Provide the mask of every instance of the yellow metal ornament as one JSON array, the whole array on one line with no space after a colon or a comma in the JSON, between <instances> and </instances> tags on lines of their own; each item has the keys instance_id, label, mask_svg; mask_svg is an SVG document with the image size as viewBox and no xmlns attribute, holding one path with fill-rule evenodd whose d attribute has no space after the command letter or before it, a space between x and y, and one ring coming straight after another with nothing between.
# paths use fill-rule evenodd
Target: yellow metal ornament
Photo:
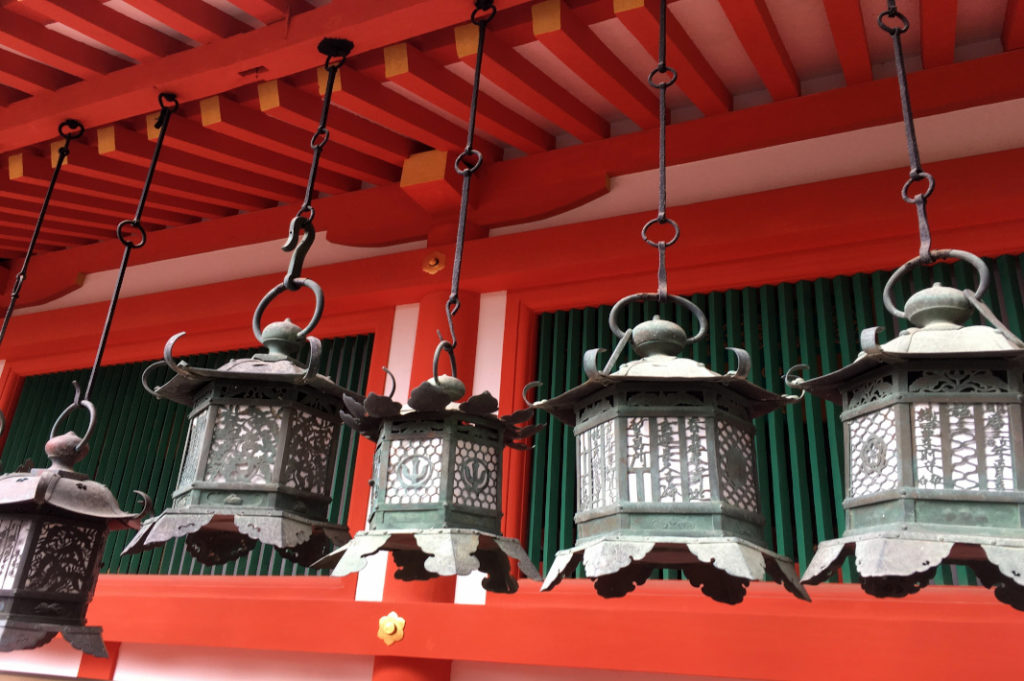
<instances>
[{"instance_id":1,"label":"yellow metal ornament","mask_svg":"<svg viewBox=\"0 0 1024 681\"><path fill-rule=\"evenodd\" d=\"M379 625L377 635L386 645L390 646L397 642L401 641L404 637L405 619L400 617L394 610L379 619Z\"/></svg>"}]
</instances>

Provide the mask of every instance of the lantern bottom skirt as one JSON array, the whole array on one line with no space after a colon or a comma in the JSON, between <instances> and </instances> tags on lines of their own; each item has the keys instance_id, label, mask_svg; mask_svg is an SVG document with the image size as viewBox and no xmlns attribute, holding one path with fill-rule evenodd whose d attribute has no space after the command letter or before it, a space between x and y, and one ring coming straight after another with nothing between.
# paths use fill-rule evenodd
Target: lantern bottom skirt
<instances>
[{"instance_id":1,"label":"lantern bottom skirt","mask_svg":"<svg viewBox=\"0 0 1024 681\"><path fill-rule=\"evenodd\" d=\"M332 576L343 576L363 569L367 564L366 557L382 550L390 551L398 568L395 573L396 578L408 581L428 579L439 576L467 575L476 570L484 572L483 588L496 593L514 593L518 588L518 583L511 573L510 559L517 559L521 573L529 579L539 580L541 576L517 540L485 532L455 529L393 531L373 530L358 532L349 543L313 564L313 568L333 568Z\"/></svg>"},{"instance_id":2,"label":"lantern bottom skirt","mask_svg":"<svg viewBox=\"0 0 1024 681\"><path fill-rule=\"evenodd\" d=\"M75 648L92 656L106 658L108 653L102 639L102 628L97 626L65 625L28 621L18 621L17 616L0 619L0 652L6 652L36 648L49 642L59 633Z\"/></svg>"},{"instance_id":3,"label":"lantern bottom skirt","mask_svg":"<svg viewBox=\"0 0 1024 681\"><path fill-rule=\"evenodd\" d=\"M931 533L893 530L860 534L822 542L801 578L804 583L815 584L827 579L847 557L853 555L863 590L876 597L902 597L914 593L927 586L941 564L970 566L983 586L992 588L997 599L1019 610L1024 610L1024 539L1011 539L994 536L958 534L946 531Z\"/></svg>"},{"instance_id":4,"label":"lantern bottom skirt","mask_svg":"<svg viewBox=\"0 0 1024 681\"><path fill-rule=\"evenodd\" d=\"M183 511L170 509L145 522L123 551L122 555L137 554L179 537L186 537L186 548L197 560L208 565L217 565L236 559L248 553L258 541L275 547L283 557L307 567L327 554L334 545L344 544L351 538L346 528L325 522L319 522L286 512L273 511L227 514L221 509L204 512L203 508Z\"/></svg>"},{"instance_id":5,"label":"lantern bottom skirt","mask_svg":"<svg viewBox=\"0 0 1024 681\"><path fill-rule=\"evenodd\" d=\"M550 590L564 578L572 576L582 562L584 576L593 580L598 594L607 598L624 596L646 581L655 568L682 569L689 582L714 600L730 604L742 602L749 582L767 578L780 583L790 592L801 599L810 600L804 588L800 585L791 561L754 543L738 538L708 537L687 538L671 537L617 538L601 537L581 540L574 548L557 552L541 589Z\"/></svg>"}]
</instances>

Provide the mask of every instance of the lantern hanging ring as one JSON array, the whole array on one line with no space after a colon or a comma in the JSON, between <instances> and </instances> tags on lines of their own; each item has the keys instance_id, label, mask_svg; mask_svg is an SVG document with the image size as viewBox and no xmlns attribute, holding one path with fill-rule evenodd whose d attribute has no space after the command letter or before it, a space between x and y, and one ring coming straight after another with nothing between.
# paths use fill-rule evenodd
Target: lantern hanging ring
<instances>
[{"instance_id":1,"label":"lantern hanging ring","mask_svg":"<svg viewBox=\"0 0 1024 681\"><path fill-rule=\"evenodd\" d=\"M280 283L268 292L260 302L255 310L252 322L252 330L257 341L263 345L261 321L262 316L269 304L279 295L287 290L296 290L302 287L310 289L315 297L315 308L311 320L298 334L300 339L305 339L317 324L322 316L324 305L324 296L321 288L313 279L303 278L296 278L291 283L296 287L292 289L284 282Z\"/></svg>"},{"instance_id":2,"label":"lantern hanging ring","mask_svg":"<svg viewBox=\"0 0 1024 681\"><path fill-rule=\"evenodd\" d=\"M955 258L965 261L974 267L979 277L979 282L977 288L973 290L964 290L970 297L981 297L988 288L991 275L983 260L970 252L954 249L942 249L930 252L930 260L920 256L914 258L908 261L895 270L888 280L883 290L883 302L887 311L894 316L901 319L907 318L905 312L897 307L892 298L892 290L896 282L913 267L922 264L928 264L937 259Z\"/></svg>"},{"instance_id":3,"label":"lantern hanging ring","mask_svg":"<svg viewBox=\"0 0 1024 681\"><path fill-rule=\"evenodd\" d=\"M614 336L618 339L622 339L626 333L618 326L616 318L626 305L633 302L640 302L656 300L661 301L661 296L657 293L638 293L624 297L614 304L609 314L609 326ZM695 343L701 340L707 335L708 323L706 315L698 306L688 299L678 295L668 294L667 300L674 302L691 312L697 320L699 325L697 334L688 339L687 343Z\"/></svg>"},{"instance_id":4,"label":"lantern hanging ring","mask_svg":"<svg viewBox=\"0 0 1024 681\"><path fill-rule=\"evenodd\" d=\"M72 401L57 417L51 428L50 435L50 439L56 437L58 427L62 420L78 409L83 408L89 413L89 421L85 432L80 441L76 444L74 448L76 452L81 450L90 437L95 427L96 415L95 407L91 401L83 398L81 389L77 381L73 381L73 386L75 391L75 395Z\"/></svg>"}]
</instances>

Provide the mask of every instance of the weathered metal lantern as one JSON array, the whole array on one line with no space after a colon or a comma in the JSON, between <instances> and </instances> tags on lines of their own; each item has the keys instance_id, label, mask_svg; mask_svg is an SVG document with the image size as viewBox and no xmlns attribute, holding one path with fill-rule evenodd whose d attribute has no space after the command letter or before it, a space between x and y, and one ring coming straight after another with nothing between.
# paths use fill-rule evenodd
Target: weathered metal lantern
<instances>
[{"instance_id":1,"label":"weathered metal lantern","mask_svg":"<svg viewBox=\"0 0 1024 681\"><path fill-rule=\"evenodd\" d=\"M511 577L509 558L517 559L524 575L535 580L540 576L517 540L500 536L503 447L523 447L515 441L535 431L534 427L521 428L516 425L533 417L530 408L502 418L496 417L497 402L488 392L476 395L461 403L453 403L466 393L462 382L449 375L426 381L411 393L407 409L388 397L370 393L363 402L346 396L344 420L376 443L367 529L356 534L352 541L317 563L314 567L332 567L338 577L364 568L367 556L383 549L391 551L398 569L395 577L410 581L442 575L466 575L477 569L485 573L484 589L508 594L517 590L517 581Z\"/></svg>"},{"instance_id":2,"label":"weathered metal lantern","mask_svg":"<svg viewBox=\"0 0 1024 681\"><path fill-rule=\"evenodd\" d=\"M977 292L937 285L911 295L901 312L890 303L892 283L918 258L896 271L883 294L888 308L914 325L893 340L878 346L873 328L861 335L862 352L851 365L811 381L792 380L793 386L842 404L847 479L846 526L842 538L821 542L802 579L815 584L827 578L845 558L853 554L864 591L877 596L905 596L926 586L940 564L969 565L984 585L995 588L996 598L1024 610L1024 410L1024 345L1003 326L962 326L978 305L988 317L992 314L977 298L988 283L988 270L980 259L962 251L935 251L933 257L957 257L970 261L982 276Z\"/></svg>"},{"instance_id":3,"label":"weathered metal lantern","mask_svg":"<svg viewBox=\"0 0 1024 681\"><path fill-rule=\"evenodd\" d=\"M191 406L189 430L172 507L145 524L123 551L127 554L136 553L185 535L187 548L201 563L220 564L247 554L258 540L275 547L282 556L306 566L321 558L336 543L342 543L350 537L345 527L327 522L339 432L342 397L349 393L318 372L321 342L310 334L323 314L324 298L319 284L302 276L303 261L315 239L313 198L318 164L329 135L326 125L336 75L354 46L348 39L323 38L318 45L328 77L319 125L310 143L313 154L304 200L291 222L283 250L293 252L284 280L268 292L258 304L252 320L253 335L270 352L228 362L214 371L174 362L171 347L182 334L170 338L164 349L164 363L177 374L164 385L152 390L147 384L148 367L142 378L144 387L155 396ZM278 294L308 288L316 298L312 320L301 330L289 320L273 323L261 330L261 316ZM303 367L295 358L308 341L309 361Z\"/></svg>"},{"instance_id":4,"label":"weathered metal lantern","mask_svg":"<svg viewBox=\"0 0 1024 681\"><path fill-rule=\"evenodd\" d=\"M84 457L89 451L82 438L69 432L49 440L44 448L52 463L49 468L10 473L0 477L0 651L34 648L47 643L59 633L74 647L95 656L107 657L99 626L85 626L87 607L92 598L108 531L139 527L139 518L149 511L149 498L139 492L145 503L141 513L122 512L109 488L72 469ZM92 412L92 405L82 400L83 404Z\"/></svg>"},{"instance_id":5,"label":"weathered metal lantern","mask_svg":"<svg viewBox=\"0 0 1024 681\"><path fill-rule=\"evenodd\" d=\"M164 363L177 374L165 384L149 391L155 396L190 406L189 429L172 506L146 523L123 551L127 554L137 553L184 535L189 552L204 564L219 564L247 554L258 541L275 546L282 556L306 566L324 555L334 543L344 543L349 537L344 527L327 522L334 465L341 423L338 414L347 391L318 373L321 342L288 320L269 324L260 336L270 352L233 360L214 370L191 367L172 359L172 345L182 334L172 337L165 346ZM294 358L306 339L311 353L307 366L301 366Z\"/></svg>"},{"instance_id":6,"label":"weathered metal lantern","mask_svg":"<svg viewBox=\"0 0 1024 681\"><path fill-rule=\"evenodd\" d=\"M668 296L692 311L700 319L701 331L691 340L677 323L655 318L622 332L615 322L616 315L628 301L657 298L657 294L638 294L619 301L612 309L609 324L619 343L607 365L600 371L595 361L599 350L588 351L583 362L588 381L556 397L534 404L575 429L577 455L577 545L557 553L541 589L551 589L582 562L585 576L594 580L597 592L606 597L623 596L645 581L653 568L682 568L691 583L713 599L733 604L742 600L748 582L768 576L801 598L807 598L794 573L791 561L769 550L763 539L751 419L785 405L787 400L745 380L750 358L744 350L730 348L738 360L738 369L722 376L693 360L676 356L689 344L702 339L707 322L701 310L684 297ZM629 343L640 358L609 372Z\"/></svg>"}]
</instances>

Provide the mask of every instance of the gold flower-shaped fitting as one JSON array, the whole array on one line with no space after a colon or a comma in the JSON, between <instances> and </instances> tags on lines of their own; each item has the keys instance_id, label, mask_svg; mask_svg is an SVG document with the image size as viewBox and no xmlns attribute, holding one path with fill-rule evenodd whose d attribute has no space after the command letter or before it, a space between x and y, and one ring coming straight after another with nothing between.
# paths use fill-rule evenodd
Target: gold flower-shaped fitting
<instances>
[{"instance_id":1,"label":"gold flower-shaped fitting","mask_svg":"<svg viewBox=\"0 0 1024 681\"><path fill-rule=\"evenodd\" d=\"M400 617L394 610L379 619L379 625L377 635L386 645L390 646L397 642L401 641L404 637L405 619Z\"/></svg>"}]
</instances>

